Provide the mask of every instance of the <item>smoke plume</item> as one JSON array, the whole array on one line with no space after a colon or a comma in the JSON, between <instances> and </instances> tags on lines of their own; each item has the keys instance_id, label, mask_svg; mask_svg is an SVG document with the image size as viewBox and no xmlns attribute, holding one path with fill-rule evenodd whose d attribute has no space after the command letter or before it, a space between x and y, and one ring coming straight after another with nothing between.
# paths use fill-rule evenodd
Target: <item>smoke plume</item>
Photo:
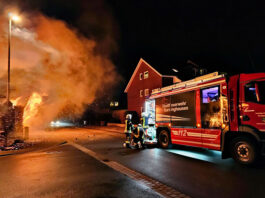
<instances>
[{"instance_id":1,"label":"smoke plume","mask_svg":"<svg viewBox=\"0 0 265 198\"><path fill-rule=\"evenodd\" d=\"M75 115L82 113L85 104L90 104L98 97L100 97L106 90L110 90L119 81L120 77L117 73L113 64L106 54L106 52L100 52L100 50L96 50L99 44L96 40L86 38L70 27L63 21L47 17L39 13L36 13L25 16L30 18L21 26L14 24L12 29L11 52L11 100L20 97L18 104L25 106L28 100L33 93L37 93L41 95L42 99L42 103L36 116L29 123L30 126L42 126L53 120L57 115L63 111ZM6 92L7 64L7 41L8 21L4 13L0 16L0 95L4 96Z\"/></svg>"}]
</instances>

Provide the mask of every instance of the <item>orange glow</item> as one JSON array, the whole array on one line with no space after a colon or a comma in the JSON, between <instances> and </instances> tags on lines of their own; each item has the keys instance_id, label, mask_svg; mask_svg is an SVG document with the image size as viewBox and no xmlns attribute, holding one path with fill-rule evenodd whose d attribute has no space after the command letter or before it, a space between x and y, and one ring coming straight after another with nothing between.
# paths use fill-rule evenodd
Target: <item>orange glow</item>
<instances>
[{"instance_id":1,"label":"orange glow","mask_svg":"<svg viewBox=\"0 0 265 198\"><path fill-rule=\"evenodd\" d=\"M169 123L168 126L171 127L171 123Z\"/></svg>"},{"instance_id":2,"label":"orange glow","mask_svg":"<svg viewBox=\"0 0 265 198\"><path fill-rule=\"evenodd\" d=\"M199 122L197 125L197 128L200 128L201 126Z\"/></svg>"},{"instance_id":3,"label":"orange glow","mask_svg":"<svg viewBox=\"0 0 265 198\"><path fill-rule=\"evenodd\" d=\"M30 97L24 109L23 121L23 125L25 126L29 126L31 122L31 119L35 117L38 113L39 112L39 108L42 102L42 97L38 93L34 92Z\"/></svg>"},{"instance_id":4,"label":"orange glow","mask_svg":"<svg viewBox=\"0 0 265 198\"><path fill-rule=\"evenodd\" d=\"M17 106L19 102L19 100L22 98L20 97L17 98L12 100L10 100L13 105L13 106Z\"/></svg>"},{"instance_id":5,"label":"orange glow","mask_svg":"<svg viewBox=\"0 0 265 198\"><path fill-rule=\"evenodd\" d=\"M103 100L106 92L110 93L113 88L121 82L122 78L117 71L108 54L112 54L114 49L111 43L115 44L115 40L107 35L102 37L102 39L91 39L81 35L74 29L64 21L59 20L47 17L38 12L19 12L18 9L9 6L1 13L0 24L0 34L3 41L0 47L1 52L6 51L7 44L3 43L8 41L3 36L7 35L8 27L8 22L12 22L12 45L10 49L16 52L11 54L11 90L11 100L21 95L21 99L17 104L21 106L20 111L25 107L24 124L31 125L28 127L41 128L48 126L53 119L64 116L73 119L83 114L85 107L97 99ZM29 119L29 115L30 107L26 107L29 99L33 92L39 93L43 100L35 116ZM6 72L4 72L4 68L0 67L0 85L3 95L5 90L3 86L6 80ZM17 13L21 18L22 25L16 25L13 22L19 18L13 16L12 20L8 17L8 13ZM0 53L0 60L6 63L8 58L6 53ZM95 25L100 28L106 25L96 21ZM104 50L97 50L100 46L104 46ZM102 41L106 38L108 42ZM111 18L108 23L112 23ZM3 2L0 0L0 6Z\"/></svg>"},{"instance_id":6,"label":"orange glow","mask_svg":"<svg viewBox=\"0 0 265 198\"><path fill-rule=\"evenodd\" d=\"M210 119L210 127L221 127L222 126L221 123L221 117L218 115L214 115L216 116L212 116Z\"/></svg>"},{"instance_id":7,"label":"orange glow","mask_svg":"<svg viewBox=\"0 0 265 198\"><path fill-rule=\"evenodd\" d=\"M8 13L9 18L13 21L16 22L20 22L21 21L21 17L16 14L9 12L11 13Z\"/></svg>"}]
</instances>

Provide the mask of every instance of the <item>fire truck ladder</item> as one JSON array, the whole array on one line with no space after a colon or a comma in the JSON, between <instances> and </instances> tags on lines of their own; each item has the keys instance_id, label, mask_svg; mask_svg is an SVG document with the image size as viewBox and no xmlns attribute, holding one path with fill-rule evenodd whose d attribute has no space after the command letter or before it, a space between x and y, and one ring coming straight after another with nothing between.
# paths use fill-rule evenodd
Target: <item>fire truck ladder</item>
<instances>
[{"instance_id":1,"label":"fire truck ladder","mask_svg":"<svg viewBox=\"0 0 265 198\"><path fill-rule=\"evenodd\" d=\"M153 89L151 95L156 95L154 94L162 93L168 91L174 90L182 88L192 87L197 85L198 84L214 80L225 77L224 76L224 74L219 75L218 72L214 72L209 74L197 77L191 80L186 81L178 83L168 86L161 88Z\"/></svg>"}]
</instances>

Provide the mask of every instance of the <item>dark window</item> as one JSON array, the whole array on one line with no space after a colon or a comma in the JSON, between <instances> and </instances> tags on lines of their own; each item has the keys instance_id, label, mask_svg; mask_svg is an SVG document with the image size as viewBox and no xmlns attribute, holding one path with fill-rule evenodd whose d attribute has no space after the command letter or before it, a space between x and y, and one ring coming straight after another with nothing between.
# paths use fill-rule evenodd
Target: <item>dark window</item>
<instances>
[{"instance_id":1,"label":"dark window","mask_svg":"<svg viewBox=\"0 0 265 198\"><path fill-rule=\"evenodd\" d=\"M139 75L139 79L142 80L143 78L143 73L140 73Z\"/></svg>"},{"instance_id":2,"label":"dark window","mask_svg":"<svg viewBox=\"0 0 265 198\"><path fill-rule=\"evenodd\" d=\"M258 102L256 92L256 88L255 84L257 83L254 82L252 82L245 85L245 101L248 102Z\"/></svg>"},{"instance_id":3,"label":"dark window","mask_svg":"<svg viewBox=\"0 0 265 198\"><path fill-rule=\"evenodd\" d=\"M147 79L149 77L149 73L150 72L146 71L144 73L144 79Z\"/></svg>"}]
</instances>

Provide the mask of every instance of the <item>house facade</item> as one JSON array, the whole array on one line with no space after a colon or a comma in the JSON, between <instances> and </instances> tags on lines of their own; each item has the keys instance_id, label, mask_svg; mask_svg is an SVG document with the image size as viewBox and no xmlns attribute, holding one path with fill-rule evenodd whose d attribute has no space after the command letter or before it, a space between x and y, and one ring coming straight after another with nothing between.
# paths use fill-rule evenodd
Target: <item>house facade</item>
<instances>
[{"instance_id":1,"label":"house facade","mask_svg":"<svg viewBox=\"0 0 265 198\"><path fill-rule=\"evenodd\" d=\"M144 103L145 99L149 97L153 89L159 88L170 85L174 83L180 82L180 80L175 76L164 76L161 74L149 64L144 60L141 58L137 65L136 69L135 69L133 74L128 83L124 92L127 93L127 97L128 111L133 111L137 112L138 116L140 117L144 107Z\"/></svg>"}]
</instances>

